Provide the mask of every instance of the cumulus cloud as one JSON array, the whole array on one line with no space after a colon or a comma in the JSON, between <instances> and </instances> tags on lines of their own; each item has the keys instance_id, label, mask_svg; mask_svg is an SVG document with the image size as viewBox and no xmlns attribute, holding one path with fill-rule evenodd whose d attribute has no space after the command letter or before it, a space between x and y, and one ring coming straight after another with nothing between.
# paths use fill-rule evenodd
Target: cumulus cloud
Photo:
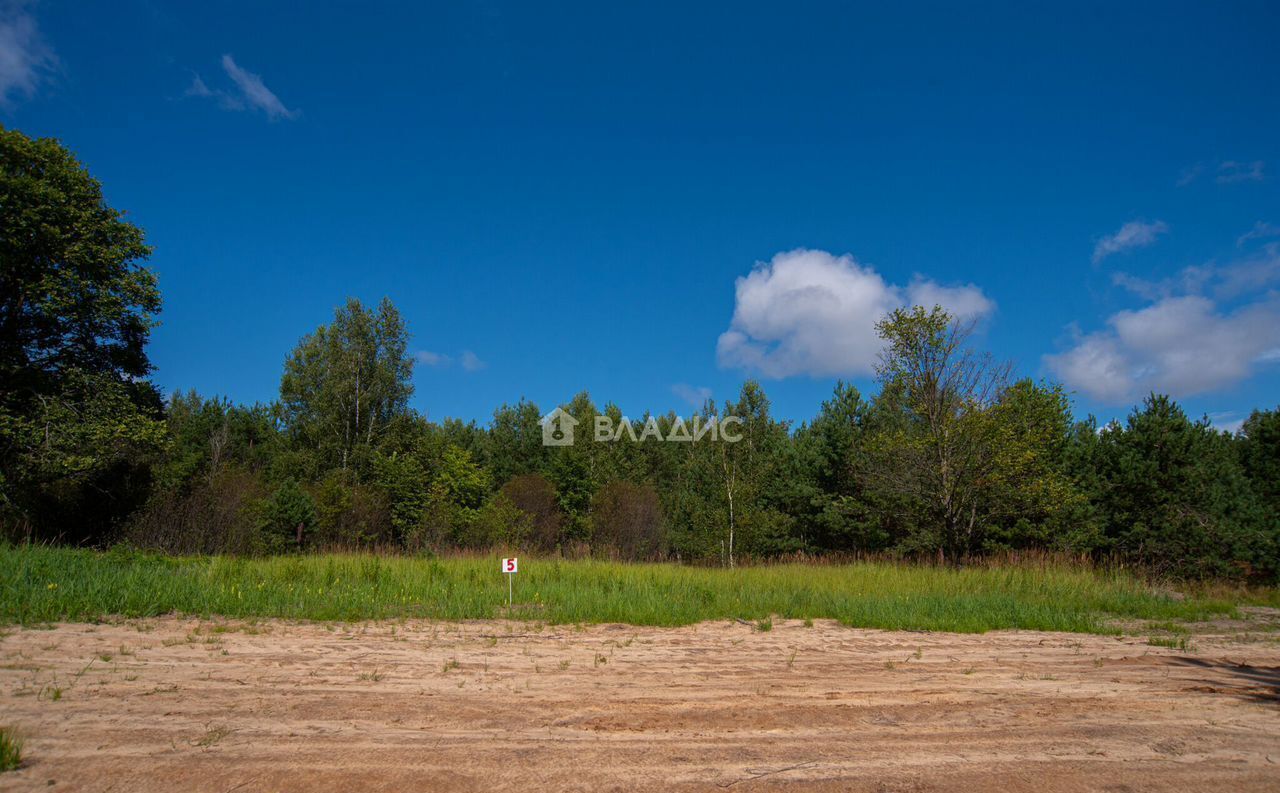
<instances>
[{"instance_id":1,"label":"cumulus cloud","mask_svg":"<svg viewBox=\"0 0 1280 793\"><path fill-rule=\"evenodd\" d=\"M7 2L0 0L0 106L9 106L16 96L31 97L57 63L56 55L43 39L34 16L30 12L29 3L18 0Z\"/></svg>"},{"instance_id":2,"label":"cumulus cloud","mask_svg":"<svg viewBox=\"0 0 1280 793\"><path fill-rule=\"evenodd\" d=\"M1216 181L1220 184L1227 184L1250 181L1260 182L1265 179L1264 169L1265 165L1264 161L1258 160L1247 163L1234 161L1225 161L1219 164L1216 177Z\"/></svg>"},{"instance_id":3,"label":"cumulus cloud","mask_svg":"<svg viewBox=\"0 0 1280 793\"><path fill-rule=\"evenodd\" d=\"M473 372L481 370L487 367L487 363L480 359L475 353L470 350L464 350L461 354L460 359L460 363L463 369L469 372Z\"/></svg>"},{"instance_id":4,"label":"cumulus cloud","mask_svg":"<svg viewBox=\"0 0 1280 793\"><path fill-rule=\"evenodd\" d=\"M192 82L185 92L186 96L215 99L224 109L237 111L252 110L262 111L271 121L282 119L294 120L300 116L300 111L287 108L274 92L267 87L261 77L240 67L229 54L223 54L221 62L224 71L235 87L234 91L210 88L199 74L194 75Z\"/></svg>"},{"instance_id":5,"label":"cumulus cloud","mask_svg":"<svg viewBox=\"0 0 1280 793\"><path fill-rule=\"evenodd\" d=\"M1161 234L1168 232L1168 225L1161 221L1151 223L1135 220L1124 224L1118 231L1099 240L1093 251L1092 260L1095 264L1112 255L1126 250L1152 245Z\"/></svg>"},{"instance_id":6,"label":"cumulus cloud","mask_svg":"<svg viewBox=\"0 0 1280 793\"><path fill-rule=\"evenodd\" d=\"M918 276L906 287L890 284L872 268L862 266L849 255L835 256L825 251L800 249L778 254L736 281L736 303L729 329L719 336L717 351L719 365L758 371L767 377L864 375L872 372L882 345L874 325L892 309L913 304L940 305L961 319L978 319L991 313L996 306L976 285L944 286Z\"/></svg>"},{"instance_id":7,"label":"cumulus cloud","mask_svg":"<svg viewBox=\"0 0 1280 793\"><path fill-rule=\"evenodd\" d=\"M700 408L712 395L712 390L707 387L697 387L682 383L678 383L671 386L672 393L685 402L696 408Z\"/></svg>"},{"instance_id":8,"label":"cumulus cloud","mask_svg":"<svg viewBox=\"0 0 1280 793\"><path fill-rule=\"evenodd\" d=\"M1169 393L1179 398L1226 389L1251 376L1259 367L1280 360L1280 294L1269 288L1280 281L1280 257L1274 247L1263 255L1230 265L1187 268L1178 277L1156 282L1127 277L1123 285L1150 302L1140 309L1119 311L1107 319L1105 329L1086 334L1074 330L1072 343L1065 352L1045 356L1045 365L1066 384L1106 404L1128 403L1151 391Z\"/></svg>"},{"instance_id":9,"label":"cumulus cloud","mask_svg":"<svg viewBox=\"0 0 1280 793\"><path fill-rule=\"evenodd\" d=\"M1237 298L1254 296L1264 291L1272 285L1280 283L1280 243L1268 243L1252 253L1236 261L1225 264L1212 263L1186 267L1175 275L1159 279L1146 279L1123 272L1115 272L1112 277L1113 283L1146 300L1153 301L1181 294L1208 294L1220 301L1229 301Z\"/></svg>"}]
</instances>

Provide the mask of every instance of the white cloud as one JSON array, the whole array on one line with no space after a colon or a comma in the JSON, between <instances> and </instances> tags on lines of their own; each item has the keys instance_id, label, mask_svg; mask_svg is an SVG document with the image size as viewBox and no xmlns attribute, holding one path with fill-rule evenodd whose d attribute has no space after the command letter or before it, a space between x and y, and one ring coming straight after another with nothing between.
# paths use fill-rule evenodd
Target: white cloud
<instances>
[{"instance_id":1,"label":"white cloud","mask_svg":"<svg viewBox=\"0 0 1280 793\"><path fill-rule=\"evenodd\" d=\"M57 63L56 55L43 39L35 19L28 9L30 5L22 0L7 2L0 0L0 106L9 106L15 96L31 97Z\"/></svg>"},{"instance_id":2,"label":"white cloud","mask_svg":"<svg viewBox=\"0 0 1280 793\"><path fill-rule=\"evenodd\" d=\"M1260 182L1265 180L1265 161L1257 160L1246 162L1227 160L1218 163L1214 172L1215 181L1219 184L1228 184L1252 181ZM1205 170L1205 165L1201 162L1183 170L1176 183L1178 187L1184 187L1196 181Z\"/></svg>"},{"instance_id":3,"label":"white cloud","mask_svg":"<svg viewBox=\"0 0 1280 793\"><path fill-rule=\"evenodd\" d=\"M1150 391L1168 393L1178 398L1221 390L1244 380L1267 361L1280 344L1280 297L1273 294L1233 309L1223 309L1212 299L1201 294L1178 295L1168 294L1137 310L1120 311L1108 318L1106 329L1084 335L1076 332L1073 347L1059 354L1045 356L1045 363L1065 384L1109 405L1130 402Z\"/></svg>"},{"instance_id":4,"label":"white cloud","mask_svg":"<svg viewBox=\"0 0 1280 793\"><path fill-rule=\"evenodd\" d=\"M1233 435L1241 429L1246 418L1236 411L1227 411L1223 412L1216 412L1207 414L1211 426L1215 429L1233 434Z\"/></svg>"},{"instance_id":5,"label":"white cloud","mask_svg":"<svg viewBox=\"0 0 1280 793\"><path fill-rule=\"evenodd\" d=\"M224 71L235 85L237 90L231 91L209 87L199 74L194 75L192 83L183 94L187 96L215 99L223 109L238 111L253 109L261 110L272 122L281 118L293 120L300 116L300 111L288 109L278 97L265 84L259 75L249 72L240 67L229 54L224 54L221 61Z\"/></svg>"},{"instance_id":6,"label":"white cloud","mask_svg":"<svg viewBox=\"0 0 1280 793\"><path fill-rule=\"evenodd\" d=\"M199 75L195 74L192 82L184 94L185 96L204 97L212 97L216 94L207 86Z\"/></svg>"},{"instance_id":7,"label":"white cloud","mask_svg":"<svg viewBox=\"0 0 1280 793\"><path fill-rule=\"evenodd\" d=\"M289 110L281 101L265 84L259 75L246 71L237 65L231 55L225 53L222 57L222 68L237 86L248 105L263 111L272 121L280 118L295 119L298 115L298 110Z\"/></svg>"},{"instance_id":8,"label":"white cloud","mask_svg":"<svg viewBox=\"0 0 1280 793\"><path fill-rule=\"evenodd\" d=\"M431 367L446 366L451 362L451 358L447 355L425 350L420 350L415 353L415 358L416 362Z\"/></svg>"},{"instance_id":9,"label":"white cloud","mask_svg":"<svg viewBox=\"0 0 1280 793\"><path fill-rule=\"evenodd\" d=\"M1184 187L1191 184L1196 181L1204 169L1203 163L1197 163L1182 170L1176 182L1176 187Z\"/></svg>"},{"instance_id":10,"label":"white cloud","mask_svg":"<svg viewBox=\"0 0 1280 793\"><path fill-rule=\"evenodd\" d=\"M672 393L685 402L696 408L700 408L712 395L712 390L707 387L697 387L682 383L678 383L671 386Z\"/></svg>"},{"instance_id":11,"label":"white cloud","mask_svg":"<svg viewBox=\"0 0 1280 793\"><path fill-rule=\"evenodd\" d=\"M1225 161L1219 164L1216 179L1219 184L1228 184L1249 181L1260 182L1265 179L1264 169L1265 165L1264 161L1257 160L1247 163L1232 161Z\"/></svg>"},{"instance_id":12,"label":"white cloud","mask_svg":"<svg viewBox=\"0 0 1280 793\"><path fill-rule=\"evenodd\" d=\"M1261 221L1256 221L1252 229L1238 237L1236 243L1236 247L1242 247L1251 240L1260 239L1268 239L1280 236L1280 227L1272 224Z\"/></svg>"},{"instance_id":13,"label":"white cloud","mask_svg":"<svg viewBox=\"0 0 1280 793\"><path fill-rule=\"evenodd\" d=\"M1130 249L1148 246L1155 242L1158 236L1168 231L1168 225L1161 221L1150 223L1135 220L1124 224L1117 232L1103 238L1096 244L1091 260L1096 264L1111 255Z\"/></svg>"},{"instance_id":14,"label":"white cloud","mask_svg":"<svg viewBox=\"0 0 1280 793\"><path fill-rule=\"evenodd\" d=\"M718 338L717 355L720 366L757 370L767 377L782 378L797 375L832 376L871 374L882 345L874 325L891 310L908 304L941 305L960 319L976 319L990 314L996 305L974 284L949 288L917 276L906 288L887 283L874 269L860 265L849 255L837 257L825 251L800 249L776 254L769 263L759 263L749 275L737 278L735 308L729 329Z\"/></svg>"},{"instance_id":15,"label":"white cloud","mask_svg":"<svg viewBox=\"0 0 1280 793\"><path fill-rule=\"evenodd\" d=\"M427 350L420 350L414 353L414 358L417 363L428 367L439 368L451 367L455 362L464 370L468 372L474 372L479 371L487 367L487 363L480 359L472 350L463 350L456 358L450 355Z\"/></svg>"},{"instance_id":16,"label":"white cloud","mask_svg":"<svg viewBox=\"0 0 1280 793\"><path fill-rule=\"evenodd\" d=\"M1208 294L1220 301L1229 301L1237 298L1255 296L1276 284L1280 284L1280 243L1273 242L1239 260L1225 265L1209 264L1188 266L1175 275L1159 279L1146 279L1123 272L1115 272L1112 277L1113 283L1148 301L1153 301L1181 294Z\"/></svg>"}]
</instances>

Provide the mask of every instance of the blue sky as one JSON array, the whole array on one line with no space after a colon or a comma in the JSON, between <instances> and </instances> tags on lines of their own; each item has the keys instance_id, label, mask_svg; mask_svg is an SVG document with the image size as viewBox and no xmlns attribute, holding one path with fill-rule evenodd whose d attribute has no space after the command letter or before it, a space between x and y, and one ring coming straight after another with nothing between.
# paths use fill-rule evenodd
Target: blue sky
<instances>
[{"instance_id":1,"label":"blue sky","mask_svg":"<svg viewBox=\"0 0 1280 793\"><path fill-rule=\"evenodd\" d=\"M1280 7L1273 4L707 4L557 4L442 3L258 8L259 3L0 2L0 124L66 142L104 183L109 200L147 230L166 303L151 349L158 384L250 401L273 399L287 352L349 295L371 302L388 295L407 317L419 357L413 406L431 416L487 419L498 404L527 395L545 409L583 389L635 416L733 395L745 377L760 377L780 417L809 419L840 375L871 391L875 316L903 302L932 299L979 320L981 343L1028 375L1064 381L1081 413L1120 417L1149 388L1168 392L1225 427L1280 400Z\"/></svg>"}]
</instances>

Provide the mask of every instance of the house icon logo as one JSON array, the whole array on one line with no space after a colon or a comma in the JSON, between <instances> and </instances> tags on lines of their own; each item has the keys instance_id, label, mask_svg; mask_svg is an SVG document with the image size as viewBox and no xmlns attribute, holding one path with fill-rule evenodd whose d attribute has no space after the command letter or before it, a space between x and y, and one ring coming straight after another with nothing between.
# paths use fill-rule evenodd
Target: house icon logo
<instances>
[{"instance_id":1,"label":"house icon logo","mask_svg":"<svg viewBox=\"0 0 1280 793\"><path fill-rule=\"evenodd\" d=\"M568 412L559 407L546 415L541 421L542 429L542 441L544 446L571 446L574 442L574 428L579 422Z\"/></svg>"}]
</instances>

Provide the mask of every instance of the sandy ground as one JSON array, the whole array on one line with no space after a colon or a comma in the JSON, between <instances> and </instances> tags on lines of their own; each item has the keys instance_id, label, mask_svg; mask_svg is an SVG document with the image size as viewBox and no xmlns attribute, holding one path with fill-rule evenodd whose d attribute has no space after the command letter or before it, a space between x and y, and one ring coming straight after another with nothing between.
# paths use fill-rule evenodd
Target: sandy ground
<instances>
[{"instance_id":1,"label":"sandy ground","mask_svg":"<svg viewBox=\"0 0 1280 793\"><path fill-rule=\"evenodd\" d=\"M1148 646L1143 639L1023 632L969 635L853 630L830 623L777 622L768 633L731 621L675 629L545 626L503 622L323 624L204 622L168 618L12 631L0 641L0 724L16 725L26 737L24 765L0 776L0 790L166 791L687 790L1023 791L1280 790L1280 646L1274 635L1196 637L1190 652Z\"/></svg>"}]
</instances>

